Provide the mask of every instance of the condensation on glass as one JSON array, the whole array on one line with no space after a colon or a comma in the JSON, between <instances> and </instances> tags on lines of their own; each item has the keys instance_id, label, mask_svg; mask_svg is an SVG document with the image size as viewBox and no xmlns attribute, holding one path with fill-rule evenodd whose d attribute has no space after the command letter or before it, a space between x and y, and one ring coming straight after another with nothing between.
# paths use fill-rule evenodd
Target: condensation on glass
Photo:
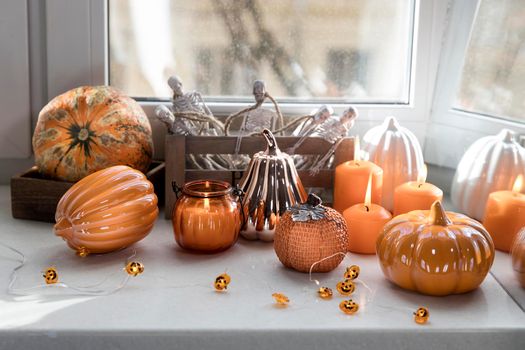
<instances>
[{"instance_id":1,"label":"condensation on glass","mask_svg":"<svg viewBox=\"0 0 525 350\"><path fill-rule=\"evenodd\" d=\"M455 104L456 109L483 114L510 120L525 121L525 19L525 0L482 0L479 5L466 54L461 81Z\"/></svg>"},{"instance_id":2,"label":"condensation on glass","mask_svg":"<svg viewBox=\"0 0 525 350\"><path fill-rule=\"evenodd\" d=\"M414 2L405 0L336 0L327 2L323 0L249 0L245 1L227 0L153 0L147 1L109 0L110 62L110 83L135 97L167 98L171 94L166 83L169 76L175 74L181 77L186 91L198 90L210 99L250 99L254 79L264 79L272 95L298 102L302 100L315 101L350 101L400 103L408 103L414 15Z\"/></svg>"}]
</instances>

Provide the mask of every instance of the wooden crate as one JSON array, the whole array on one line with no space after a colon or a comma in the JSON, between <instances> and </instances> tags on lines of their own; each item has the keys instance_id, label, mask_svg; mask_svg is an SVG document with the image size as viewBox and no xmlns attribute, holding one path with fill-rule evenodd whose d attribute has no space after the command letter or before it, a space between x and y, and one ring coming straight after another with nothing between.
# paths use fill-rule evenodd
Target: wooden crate
<instances>
[{"instance_id":1,"label":"wooden crate","mask_svg":"<svg viewBox=\"0 0 525 350\"><path fill-rule=\"evenodd\" d=\"M165 197L165 218L170 220L176 198L172 188L172 180L180 186L189 181L203 179L210 179L226 181L234 185L241 179L243 171L235 170L212 170L186 169L186 154L234 154L235 147L237 142L237 137L213 136L191 136L167 135L165 148L166 160ZM333 191L334 170L325 169L312 176L308 170L299 170L298 172L304 187L326 188ZM313 137L305 140L294 154L300 155L325 155L332 145L324 139ZM262 136L243 137L239 153L251 155L266 149L266 142ZM339 164L345 161L352 160L354 153L354 137L347 137L339 145L335 153L335 165ZM277 143L281 150L285 150L293 146L298 141L299 137L276 137Z\"/></svg>"},{"instance_id":2,"label":"wooden crate","mask_svg":"<svg viewBox=\"0 0 525 350\"><path fill-rule=\"evenodd\" d=\"M27 171L11 178L11 198L12 216L15 218L50 222L54 222L56 207L60 199L67 190L75 184L73 183L42 178L35 166ZM147 178L154 184L156 194L159 198L159 203L164 202L164 172L165 166L164 162L157 161L153 161L148 172L146 174Z\"/></svg>"}]
</instances>

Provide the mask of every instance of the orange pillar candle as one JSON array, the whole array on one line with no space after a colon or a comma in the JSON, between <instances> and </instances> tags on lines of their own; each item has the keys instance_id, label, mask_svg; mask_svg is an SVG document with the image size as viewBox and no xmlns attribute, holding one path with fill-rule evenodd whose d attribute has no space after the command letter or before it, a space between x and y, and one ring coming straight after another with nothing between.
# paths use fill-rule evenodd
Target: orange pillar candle
<instances>
[{"instance_id":1,"label":"orange pillar candle","mask_svg":"<svg viewBox=\"0 0 525 350\"><path fill-rule=\"evenodd\" d=\"M514 184L512 191L499 191L491 193L488 198L486 205L485 214L483 224L490 234L494 242L496 249L509 252L516 236L520 229L525 226L525 194L520 193L523 182L523 176L519 175Z\"/></svg>"},{"instance_id":2,"label":"orange pillar candle","mask_svg":"<svg viewBox=\"0 0 525 350\"><path fill-rule=\"evenodd\" d=\"M372 176L371 203L381 203L382 197L383 171L379 166L369 161L361 160L359 156L359 139L356 137L354 156L354 160L349 161L342 163L336 167L335 172L333 208L342 214L345 209L362 202L363 196L366 191L368 182L370 175Z\"/></svg>"},{"instance_id":3,"label":"orange pillar candle","mask_svg":"<svg viewBox=\"0 0 525 350\"><path fill-rule=\"evenodd\" d=\"M343 211L343 216L347 222L349 233L349 241L348 250L355 253L368 254L375 254L376 250L376 240L384 226L392 217L389 211L377 204L371 203L372 174L370 174L364 203L356 204Z\"/></svg>"},{"instance_id":4,"label":"orange pillar candle","mask_svg":"<svg viewBox=\"0 0 525 350\"><path fill-rule=\"evenodd\" d=\"M417 181L413 181L407 182L396 187L394 191L394 211L393 215L395 216L415 210L429 210L432 205L435 201L442 201L443 193L437 186L425 182L427 173L426 168L419 172Z\"/></svg>"}]
</instances>

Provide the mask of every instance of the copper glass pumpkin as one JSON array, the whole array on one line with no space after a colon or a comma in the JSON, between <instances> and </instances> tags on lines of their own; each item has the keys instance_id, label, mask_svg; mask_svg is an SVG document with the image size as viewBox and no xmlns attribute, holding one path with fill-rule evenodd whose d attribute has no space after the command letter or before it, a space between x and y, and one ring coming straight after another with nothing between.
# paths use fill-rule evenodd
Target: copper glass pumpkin
<instances>
[{"instance_id":1,"label":"copper glass pumpkin","mask_svg":"<svg viewBox=\"0 0 525 350\"><path fill-rule=\"evenodd\" d=\"M515 240L511 251L512 257L512 265L518 279L522 287L525 288L525 227L523 227L518 234Z\"/></svg>"},{"instance_id":2,"label":"copper glass pumpkin","mask_svg":"<svg viewBox=\"0 0 525 350\"><path fill-rule=\"evenodd\" d=\"M393 211L393 196L395 188L400 185L409 181L416 181L420 172L424 169L424 162L421 147L415 135L408 129L399 125L398 121L393 117L388 117L382 124L367 131L363 138L363 152L368 155L368 160L380 166L383 170L383 183L382 206L391 212Z\"/></svg>"},{"instance_id":3,"label":"copper glass pumpkin","mask_svg":"<svg viewBox=\"0 0 525 350\"><path fill-rule=\"evenodd\" d=\"M199 180L186 183L182 190L182 194L178 199L172 214L172 220L176 243L184 249L210 253L222 251L232 246L237 240L241 224L241 213L237 198L232 193L232 189L229 183L221 181L207 180Z\"/></svg>"},{"instance_id":4,"label":"copper glass pumpkin","mask_svg":"<svg viewBox=\"0 0 525 350\"><path fill-rule=\"evenodd\" d=\"M105 253L124 248L146 237L152 229L158 214L157 200L153 186L141 172L126 166L114 166L109 168L96 172L84 178L71 187L59 201L56 212L55 234L66 240L69 246L81 256L85 256L90 253Z\"/></svg>"},{"instance_id":5,"label":"copper glass pumpkin","mask_svg":"<svg viewBox=\"0 0 525 350\"><path fill-rule=\"evenodd\" d=\"M336 210L321 205L321 199L315 195L310 194L306 203L293 206L283 214L277 226L274 239L274 249L280 261L286 266L301 272L309 272L313 264L318 263L313 267L312 272L327 272L336 268L344 258L348 243L348 230L344 218ZM331 256L338 253L342 253L332 257ZM329 258L320 262L323 258Z\"/></svg>"},{"instance_id":6,"label":"copper glass pumpkin","mask_svg":"<svg viewBox=\"0 0 525 350\"><path fill-rule=\"evenodd\" d=\"M525 149L516 141L515 132L504 128L499 134L483 137L473 143L465 153L459 163L451 186L451 198L456 207L462 212L479 220L483 219L487 199L491 192L511 189L516 178L521 174L525 177Z\"/></svg>"},{"instance_id":7,"label":"copper glass pumpkin","mask_svg":"<svg viewBox=\"0 0 525 350\"><path fill-rule=\"evenodd\" d=\"M267 151L257 153L253 156L248 168L240 182L240 186L245 194L245 203L244 210L247 215L247 221L241 232L242 237L253 240L258 239L266 241L273 241L275 228L280 216L290 207L297 203L305 202L307 196L297 172L292 158L287 154L280 151L273 135L269 130L265 129L262 133L267 143Z\"/></svg>"},{"instance_id":8,"label":"copper glass pumpkin","mask_svg":"<svg viewBox=\"0 0 525 350\"><path fill-rule=\"evenodd\" d=\"M464 215L451 212L445 212L440 202L436 201L429 210L418 210L397 216L387 223L377 240L376 249L382 270L387 279L405 289L411 290L424 294L440 296L467 292L479 287L491 268L495 256L494 245L488 232L480 223Z\"/></svg>"}]
</instances>

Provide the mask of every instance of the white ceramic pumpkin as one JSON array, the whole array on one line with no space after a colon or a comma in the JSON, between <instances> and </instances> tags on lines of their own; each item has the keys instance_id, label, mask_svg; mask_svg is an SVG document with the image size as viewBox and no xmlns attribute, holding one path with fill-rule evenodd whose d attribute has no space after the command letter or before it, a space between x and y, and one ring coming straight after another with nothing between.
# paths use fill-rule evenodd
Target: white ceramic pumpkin
<instances>
[{"instance_id":1,"label":"white ceramic pumpkin","mask_svg":"<svg viewBox=\"0 0 525 350\"><path fill-rule=\"evenodd\" d=\"M509 129L504 129L496 135L483 137L473 143L464 154L458 165L451 187L451 199L458 210L469 216L481 221L483 219L486 202L490 193L502 190L511 190L514 182L518 175L525 175L525 149L516 140L515 133Z\"/></svg>"},{"instance_id":2,"label":"white ceramic pumpkin","mask_svg":"<svg viewBox=\"0 0 525 350\"><path fill-rule=\"evenodd\" d=\"M397 186L409 181L413 181L417 180L419 173L424 170L424 161L421 147L415 135L408 129L399 125L398 121L393 117L388 117L381 125L374 127L367 131L363 138L363 152L368 155L368 160L380 166L383 170L383 183L382 206L392 212L393 210L393 198L394 190Z\"/></svg>"}]
</instances>

